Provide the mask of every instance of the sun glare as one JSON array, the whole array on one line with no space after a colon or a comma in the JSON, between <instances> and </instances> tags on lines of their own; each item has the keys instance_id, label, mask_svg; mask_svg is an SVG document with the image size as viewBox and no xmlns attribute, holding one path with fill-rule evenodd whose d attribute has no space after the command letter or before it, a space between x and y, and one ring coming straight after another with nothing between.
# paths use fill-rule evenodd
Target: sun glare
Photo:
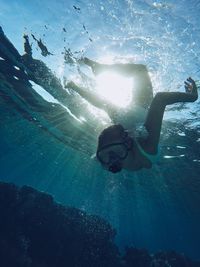
<instances>
[{"instance_id":1,"label":"sun glare","mask_svg":"<svg viewBox=\"0 0 200 267\"><path fill-rule=\"evenodd\" d=\"M116 72L106 72L97 76L96 81L97 85L96 89L99 95L100 95L114 104L120 107L125 107L131 102L132 96L132 82L133 82L131 78L128 78L115 73Z\"/></svg>"}]
</instances>

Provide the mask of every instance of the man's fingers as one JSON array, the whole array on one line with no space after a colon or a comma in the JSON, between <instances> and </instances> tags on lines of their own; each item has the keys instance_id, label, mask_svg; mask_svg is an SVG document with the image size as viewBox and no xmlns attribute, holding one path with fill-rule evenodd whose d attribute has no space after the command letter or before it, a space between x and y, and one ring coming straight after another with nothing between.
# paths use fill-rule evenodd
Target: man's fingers
<instances>
[{"instance_id":1,"label":"man's fingers","mask_svg":"<svg viewBox=\"0 0 200 267\"><path fill-rule=\"evenodd\" d=\"M185 86L190 87L192 85L190 84L189 83L185 81L184 84L185 82Z\"/></svg>"},{"instance_id":2,"label":"man's fingers","mask_svg":"<svg viewBox=\"0 0 200 267\"><path fill-rule=\"evenodd\" d=\"M192 88L191 88L187 86L185 86L185 91L187 92L191 92Z\"/></svg>"},{"instance_id":3,"label":"man's fingers","mask_svg":"<svg viewBox=\"0 0 200 267\"><path fill-rule=\"evenodd\" d=\"M183 82L185 83L185 88L186 92L191 92L193 89L193 85L192 80L190 77L186 80L188 81Z\"/></svg>"},{"instance_id":4,"label":"man's fingers","mask_svg":"<svg viewBox=\"0 0 200 267\"><path fill-rule=\"evenodd\" d=\"M195 83L195 81L190 77L186 79L188 80L186 81L188 81L194 85Z\"/></svg>"}]
</instances>

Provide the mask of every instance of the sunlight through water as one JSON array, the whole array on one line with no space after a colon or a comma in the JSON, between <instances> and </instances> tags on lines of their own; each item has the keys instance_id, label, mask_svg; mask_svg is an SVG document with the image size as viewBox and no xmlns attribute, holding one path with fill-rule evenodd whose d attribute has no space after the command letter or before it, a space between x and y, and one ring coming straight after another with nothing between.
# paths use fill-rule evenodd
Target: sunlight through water
<instances>
[{"instance_id":1,"label":"sunlight through water","mask_svg":"<svg viewBox=\"0 0 200 267\"><path fill-rule=\"evenodd\" d=\"M132 79L124 77L120 75L110 71L109 72L103 73L99 75L96 79L97 85L96 89L99 95L103 96L106 99L117 106L122 107L127 107L130 102L132 98Z\"/></svg>"}]
</instances>

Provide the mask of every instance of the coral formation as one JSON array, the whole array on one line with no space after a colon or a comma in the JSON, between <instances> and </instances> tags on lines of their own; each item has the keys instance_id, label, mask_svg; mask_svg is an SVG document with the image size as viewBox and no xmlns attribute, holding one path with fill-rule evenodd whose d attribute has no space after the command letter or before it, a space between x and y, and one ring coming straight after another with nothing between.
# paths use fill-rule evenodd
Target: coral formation
<instances>
[{"instance_id":1,"label":"coral formation","mask_svg":"<svg viewBox=\"0 0 200 267\"><path fill-rule=\"evenodd\" d=\"M71 207L65 207L56 203L50 195L38 191L28 186L24 186L20 188L12 184L4 183L0 183L0 257L0 266L5 267L60 267L64 266L77 267L135 267L156 267L160 266L183 267L195 267L200 266L200 263L191 261L185 257L174 252L160 252L154 255L150 255L146 250L141 250L134 248L127 248L124 256L122 256L114 242L115 231L108 222L98 216L88 215L84 212L78 209Z\"/></svg>"}]
</instances>

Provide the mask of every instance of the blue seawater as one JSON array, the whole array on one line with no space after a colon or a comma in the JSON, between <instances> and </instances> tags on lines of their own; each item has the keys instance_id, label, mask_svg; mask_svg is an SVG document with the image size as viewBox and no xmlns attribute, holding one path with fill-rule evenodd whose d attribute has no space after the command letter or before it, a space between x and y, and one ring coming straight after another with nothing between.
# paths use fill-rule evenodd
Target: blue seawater
<instances>
[{"instance_id":1,"label":"blue seawater","mask_svg":"<svg viewBox=\"0 0 200 267\"><path fill-rule=\"evenodd\" d=\"M174 105L168 108L165 114L161 137L161 156L159 162L152 169L134 173L124 172L115 175L107 172L91 157L94 152L98 134L103 127L99 118L98 111L93 115L90 107L74 92L61 92L58 85L63 83L63 77L72 78L83 78L84 74L91 78L92 74L83 67L77 68L76 59L86 56L103 63L118 62L133 62L147 65L151 75L154 92L183 90L183 81L190 75L198 84L200 69L200 26L199 22L200 2L195 0L189 1L114 0L102 1L93 0L59 1L48 0L23 2L15 0L8 1L0 0L0 24L6 36L17 50L13 51L1 41L0 76L1 83L0 100L0 180L21 185L28 185L53 195L56 201L102 217L108 221L117 231L116 242L121 249L127 246L145 248L153 253L159 250L174 250L195 259L200 259L200 113L200 105L199 100L194 103ZM13 69L2 64L7 56L10 65L15 65L16 72L22 67L19 57L24 54L23 47L23 34L27 34L32 45L33 58L42 61L58 79L55 87L42 79L30 83L26 78L18 84L18 79L14 78ZM52 55L42 56L37 42L32 35L38 40L41 39ZM103 113L102 118L108 123L108 119Z\"/></svg>"}]
</instances>

